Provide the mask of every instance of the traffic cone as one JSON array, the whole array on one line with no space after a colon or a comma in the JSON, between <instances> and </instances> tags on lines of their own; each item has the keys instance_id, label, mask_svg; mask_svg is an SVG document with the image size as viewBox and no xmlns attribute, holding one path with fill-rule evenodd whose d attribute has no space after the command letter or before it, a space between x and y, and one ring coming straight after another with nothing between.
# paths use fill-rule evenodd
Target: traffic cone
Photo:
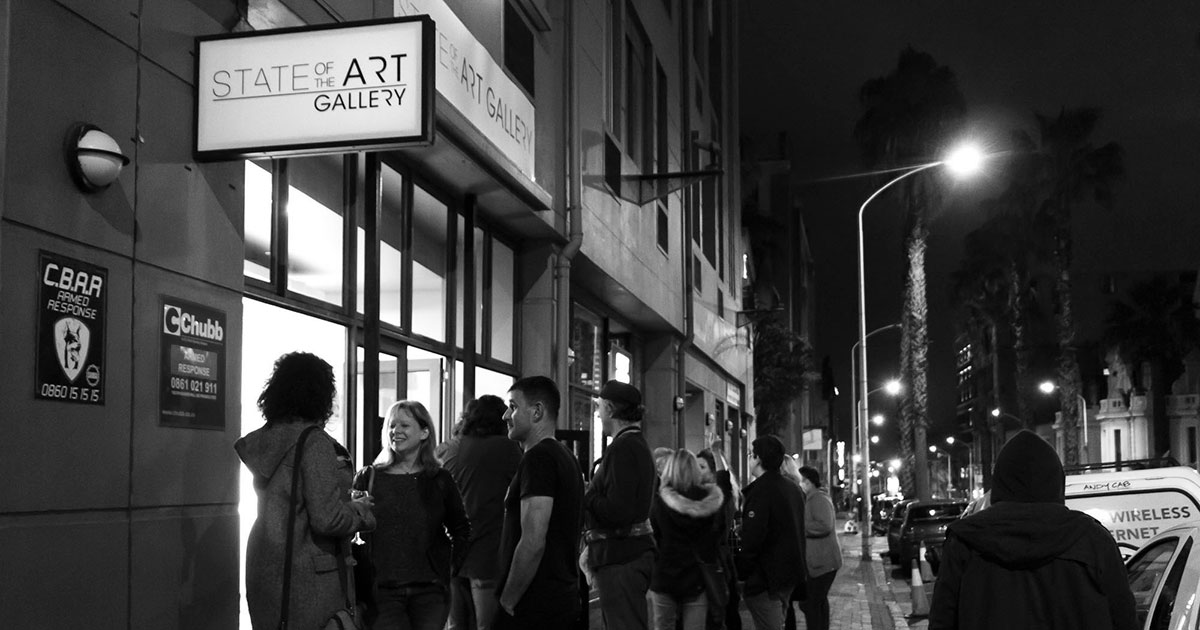
<instances>
[{"instance_id":1,"label":"traffic cone","mask_svg":"<svg viewBox=\"0 0 1200 630\"><path fill-rule=\"evenodd\" d=\"M923 581L927 583L933 581L934 579L931 566L927 558L926 551L923 542L919 544L918 551L918 559L920 567L920 571Z\"/></svg>"},{"instance_id":2,"label":"traffic cone","mask_svg":"<svg viewBox=\"0 0 1200 630\"><path fill-rule=\"evenodd\" d=\"M920 561L919 558L913 561L911 568L911 598L913 609L912 616L928 616L930 609L930 604L927 596L921 569L919 565Z\"/></svg>"}]
</instances>

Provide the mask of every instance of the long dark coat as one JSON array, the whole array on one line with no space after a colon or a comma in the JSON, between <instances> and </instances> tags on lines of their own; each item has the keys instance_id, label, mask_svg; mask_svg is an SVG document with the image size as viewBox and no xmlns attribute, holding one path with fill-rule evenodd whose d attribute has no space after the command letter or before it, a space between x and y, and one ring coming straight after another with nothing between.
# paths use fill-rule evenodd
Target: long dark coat
<instances>
[{"instance_id":1,"label":"long dark coat","mask_svg":"<svg viewBox=\"0 0 1200 630\"><path fill-rule=\"evenodd\" d=\"M315 430L307 437L301 463L289 604L289 629L306 630L318 628L345 603L337 564L348 560L348 539L356 531L374 529L374 517L367 507L349 502L349 491L354 470L348 452L323 430ZM302 422L274 422L239 439L235 446L238 455L253 474L258 501L257 517L249 535L246 559L246 598L254 629L271 630L278 628L281 611L281 593L287 523L296 443L301 432L313 424ZM347 567L348 577L352 583L352 571Z\"/></svg>"}]
</instances>

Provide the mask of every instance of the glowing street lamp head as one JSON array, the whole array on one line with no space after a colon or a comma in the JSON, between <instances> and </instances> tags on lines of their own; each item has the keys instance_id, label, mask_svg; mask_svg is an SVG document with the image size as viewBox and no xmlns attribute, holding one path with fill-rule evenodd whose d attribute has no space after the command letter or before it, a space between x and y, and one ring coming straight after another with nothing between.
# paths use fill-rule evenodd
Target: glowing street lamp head
<instances>
[{"instance_id":1,"label":"glowing street lamp head","mask_svg":"<svg viewBox=\"0 0 1200 630\"><path fill-rule=\"evenodd\" d=\"M938 448L934 445L929 445L928 449L930 453L936 453Z\"/></svg>"},{"instance_id":2,"label":"glowing street lamp head","mask_svg":"<svg viewBox=\"0 0 1200 630\"><path fill-rule=\"evenodd\" d=\"M950 153L942 163L956 176L969 176L979 171L985 158L984 153L975 145L963 145Z\"/></svg>"},{"instance_id":3,"label":"glowing street lamp head","mask_svg":"<svg viewBox=\"0 0 1200 630\"><path fill-rule=\"evenodd\" d=\"M874 435L870 437L870 442L873 444L878 444L880 439L878 435Z\"/></svg>"},{"instance_id":4,"label":"glowing street lamp head","mask_svg":"<svg viewBox=\"0 0 1200 630\"><path fill-rule=\"evenodd\" d=\"M878 414L872 417L872 422L877 426L882 426L885 421L884 415Z\"/></svg>"},{"instance_id":5,"label":"glowing street lamp head","mask_svg":"<svg viewBox=\"0 0 1200 630\"><path fill-rule=\"evenodd\" d=\"M956 442L954 436L947 436L945 440L948 445L952 445Z\"/></svg>"},{"instance_id":6,"label":"glowing street lamp head","mask_svg":"<svg viewBox=\"0 0 1200 630\"><path fill-rule=\"evenodd\" d=\"M994 417L999 418L1001 414L1001 412L999 408L993 408L991 411L991 415Z\"/></svg>"},{"instance_id":7,"label":"glowing street lamp head","mask_svg":"<svg viewBox=\"0 0 1200 630\"><path fill-rule=\"evenodd\" d=\"M900 469L902 463L900 459L894 459L890 461L890 463L891 467L897 470Z\"/></svg>"},{"instance_id":8,"label":"glowing street lamp head","mask_svg":"<svg viewBox=\"0 0 1200 630\"><path fill-rule=\"evenodd\" d=\"M1038 385L1038 389L1044 394L1050 394L1054 392L1056 388L1056 386L1053 382L1049 381L1043 381Z\"/></svg>"},{"instance_id":9,"label":"glowing street lamp head","mask_svg":"<svg viewBox=\"0 0 1200 630\"><path fill-rule=\"evenodd\" d=\"M884 386L885 392L893 396L898 395L902 391L903 387L899 380L893 379L887 382Z\"/></svg>"}]
</instances>

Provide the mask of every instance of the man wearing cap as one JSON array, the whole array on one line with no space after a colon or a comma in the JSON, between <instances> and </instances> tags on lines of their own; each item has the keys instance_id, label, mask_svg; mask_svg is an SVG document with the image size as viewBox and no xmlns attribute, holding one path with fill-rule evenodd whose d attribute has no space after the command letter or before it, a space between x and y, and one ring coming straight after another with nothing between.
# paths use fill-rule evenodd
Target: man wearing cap
<instances>
[{"instance_id":1,"label":"man wearing cap","mask_svg":"<svg viewBox=\"0 0 1200 630\"><path fill-rule=\"evenodd\" d=\"M780 470L785 454L783 443L774 435L765 435L753 441L749 463L756 480L745 489L741 537L742 549L737 559L740 576L745 576L744 601L758 630L780 630L794 589L804 587L805 569L804 498L798 485L782 476Z\"/></svg>"},{"instance_id":2,"label":"man wearing cap","mask_svg":"<svg viewBox=\"0 0 1200 630\"><path fill-rule=\"evenodd\" d=\"M605 626L611 630L636 630L648 628L648 610L646 598L655 552L649 515L656 477L654 461L641 430L644 408L640 391L631 385L610 379L602 388L599 398L599 413L605 434L613 437L584 496L585 538L587 545L587 562L599 593L601 611Z\"/></svg>"}]
</instances>

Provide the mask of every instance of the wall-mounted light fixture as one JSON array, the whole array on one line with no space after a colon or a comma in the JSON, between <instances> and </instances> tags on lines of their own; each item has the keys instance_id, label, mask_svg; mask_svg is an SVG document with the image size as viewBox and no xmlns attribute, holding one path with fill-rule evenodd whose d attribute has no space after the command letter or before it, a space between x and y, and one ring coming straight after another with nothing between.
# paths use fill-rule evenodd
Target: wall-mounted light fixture
<instances>
[{"instance_id":1,"label":"wall-mounted light fixture","mask_svg":"<svg viewBox=\"0 0 1200 630\"><path fill-rule=\"evenodd\" d=\"M77 185L85 192L97 192L106 188L116 180L124 166L129 163L129 158L124 155L116 141L97 127L86 123L77 123L68 131L65 142L65 150L68 167Z\"/></svg>"},{"instance_id":2,"label":"wall-mounted light fixture","mask_svg":"<svg viewBox=\"0 0 1200 630\"><path fill-rule=\"evenodd\" d=\"M674 408L676 411L680 411L684 409L685 405L685 400L683 396L676 396L674 399Z\"/></svg>"},{"instance_id":3,"label":"wall-mounted light fixture","mask_svg":"<svg viewBox=\"0 0 1200 630\"><path fill-rule=\"evenodd\" d=\"M714 423L715 419L715 414L710 412L705 414L705 425L710 426Z\"/></svg>"},{"instance_id":4,"label":"wall-mounted light fixture","mask_svg":"<svg viewBox=\"0 0 1200 630\"><path fill-rule=\"evenodd\" d=\"M733 420L727 420L725 424L725 433L732 433L735 426Z\"/></svg>"}]
</instances>

